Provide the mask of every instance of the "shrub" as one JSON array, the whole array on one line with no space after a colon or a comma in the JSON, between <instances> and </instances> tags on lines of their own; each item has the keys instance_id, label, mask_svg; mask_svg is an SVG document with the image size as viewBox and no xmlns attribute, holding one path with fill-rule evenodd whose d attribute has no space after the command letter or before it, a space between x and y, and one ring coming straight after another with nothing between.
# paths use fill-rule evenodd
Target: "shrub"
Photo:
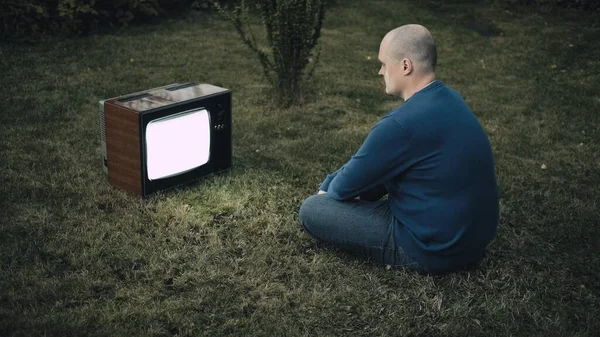
<instances>
[{"instance_id":1,"label":"shrub","mask_svg":"<svg viewBox=\"0 0 600 337\"><path fill-rule=\"evenodd\" d=\"M142 18L155 17L159 15L160 9L157 0L128 0L112 1L90 0L59 0L57 8L57 13L60 20L67 29L72 31L87 32L100 25L110 24L125 25L136 19Z\"/></svg>"},{"instance_id":2,"label":"shrub","mask_svg":"<svg viewBox=\"0 0 600 337\"><path fill-rule=\"evenodd\" d=\"M101 27L126 25L135 21L140 22L179 12L183 13L193 7L200 10L208 9L207 3L212 0L0 0L0 33L3 38L28 35L44 32L51 33L58 31L81 33L91 32Z\"/></svg>"},{"instance_id":3,"label":"shrub","mask_svg":"<svg viewBox=\"0 0 600 337\"><path fill-rule=\"evenodd\" d=\"M3 34L10 35L24 35L43 32L52 33L60 30L81 33L88 32L99 26L106 25L125 25L137 18L147 18L159 15L160 9L157 0L119 0L115 1L99 0L57 0L53 1L33 0L6 0L0 9L0 28Z\"/></svg>"},{"instance_id":4,"label":"shrub","mask_svg":"<svg viewBox=\"0 0 600 337\"><path fill-rule=\"evenodd\" d=\"M502 2L511 4L534 5L548 7L575 8L577 9L592 10L600 10L600 3L596 0L499 0Z\"/></svg>"},{"instance_id":5,"label":"shrub","mask_svg":"<svg viewBox=\"0 0 600 337\"><path fill-rule=\"evenodd\" d=\"M43 26L39 24L47 20L49 16L47 5L42 1L36 1L32 0L28 1L7 0L0 4L0 32L2 36L17 32L39 32Z\"/></svg>"},{"instance_id":6,"label":"shrub","mask_svg":"<svg viewBox=\"0 0 600 337\"><path fill-rule=\"evenodd\" d=\"M215 5L221 14L233 24L245 44L256 53L264 71L264 75L276 91L279 103L285 107L297 102L301 95L301 89L302 81L311 77L318 62L320 49L313 56L313 51L318 41L325 11L325 1L317 0L254 0L255 6L261 18L265 30L267 43L270 50L270 54L259 46L251 30L248 20L249 7L244 0L232 11L225 10L219 3L215 2ZM313 67L307 72L305 72L307 66L314 56Z\"/></svg>"}]
</instances>

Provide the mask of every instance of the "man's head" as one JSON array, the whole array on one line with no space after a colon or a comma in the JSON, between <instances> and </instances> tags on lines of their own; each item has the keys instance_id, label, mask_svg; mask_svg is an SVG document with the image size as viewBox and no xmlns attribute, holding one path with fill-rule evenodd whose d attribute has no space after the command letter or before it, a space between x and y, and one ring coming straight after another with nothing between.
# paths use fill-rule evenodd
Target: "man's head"
<instances>
[{"instance_id":1,"label":"man's head","mask_svg":"<svg viewBox=\"0 0 600 337\"><path fill-rule=\"evenodd\" d=\"M386 87L386 94L401 96L406 100L417 90L419 86L425 85L435 79L435 68L437 60L437 54L436 47L431 34L426 28L420 25L412 24L399 27L387 33L381 42L378 58L382 65L378 75L383 75Z\"/></svg>"}]
</instances>

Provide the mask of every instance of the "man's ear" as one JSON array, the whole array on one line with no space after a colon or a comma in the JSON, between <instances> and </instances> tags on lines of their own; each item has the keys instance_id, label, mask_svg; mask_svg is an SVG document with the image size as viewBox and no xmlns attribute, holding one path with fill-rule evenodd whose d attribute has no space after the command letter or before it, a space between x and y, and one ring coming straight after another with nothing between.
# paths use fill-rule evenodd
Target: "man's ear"
<instances>
[{"instance_id":1,"label":"man's ear","mask_svg":"<svg viewBox=\"0 0 600 337\"><path fill-rule=\"evenodd\" d=\"M401 63L402 71L405 75L407 75L411 73L413 69L412 63L408 58L404 58Z\"/></svg>"}]
</instances>

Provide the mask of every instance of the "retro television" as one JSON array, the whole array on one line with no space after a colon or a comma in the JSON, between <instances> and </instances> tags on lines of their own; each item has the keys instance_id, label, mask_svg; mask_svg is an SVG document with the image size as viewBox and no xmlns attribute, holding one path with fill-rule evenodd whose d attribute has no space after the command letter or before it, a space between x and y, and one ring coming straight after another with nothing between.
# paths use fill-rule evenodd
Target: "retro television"
<instances>
[{"instance_id":1,"label":"retro television","mask_svg":"<svg viewBox=\"0 0 600 337\"><path fill-rule=\"evenodd\" d=\"M231 167L232 157L231 124L231 90L208 84L191 83L177 83L100 101L100 133L103 171L107 176L110 184L139 196L145 197L155 192L190 183L210 174L227 170Z\"/></svg>"}]
</instances>

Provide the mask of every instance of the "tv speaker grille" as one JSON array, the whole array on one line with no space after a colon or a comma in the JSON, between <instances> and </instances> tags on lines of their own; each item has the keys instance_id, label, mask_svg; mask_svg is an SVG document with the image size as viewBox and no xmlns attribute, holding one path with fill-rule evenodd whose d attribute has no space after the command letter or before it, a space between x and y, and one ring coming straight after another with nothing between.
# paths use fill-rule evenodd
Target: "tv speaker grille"
<instances>
[{"instance_id":1,"label":"tv speaker grille","mask_svg":"<svg viewBox=\"0 0 600 337\"><path fill-rule=\"evenodd\" d=\"M100 137L102 157L102 166L104 173L108 173L107 157L106 136L105 114L104 107L104 100L99 102L99 113Z\"/></svg>"},{"instance_id":2,"label":"tv speaker grille","mask_svg":"<svg viewBox=\"0 0 600 337\"><path fill-rule=\"evenodd\" d=\"M105 122L104 105L104 101L102 101L101 100L99 109L100 129L100 138L102 142L106 142L106 131Z\"/></svg>"}]
</instances>

